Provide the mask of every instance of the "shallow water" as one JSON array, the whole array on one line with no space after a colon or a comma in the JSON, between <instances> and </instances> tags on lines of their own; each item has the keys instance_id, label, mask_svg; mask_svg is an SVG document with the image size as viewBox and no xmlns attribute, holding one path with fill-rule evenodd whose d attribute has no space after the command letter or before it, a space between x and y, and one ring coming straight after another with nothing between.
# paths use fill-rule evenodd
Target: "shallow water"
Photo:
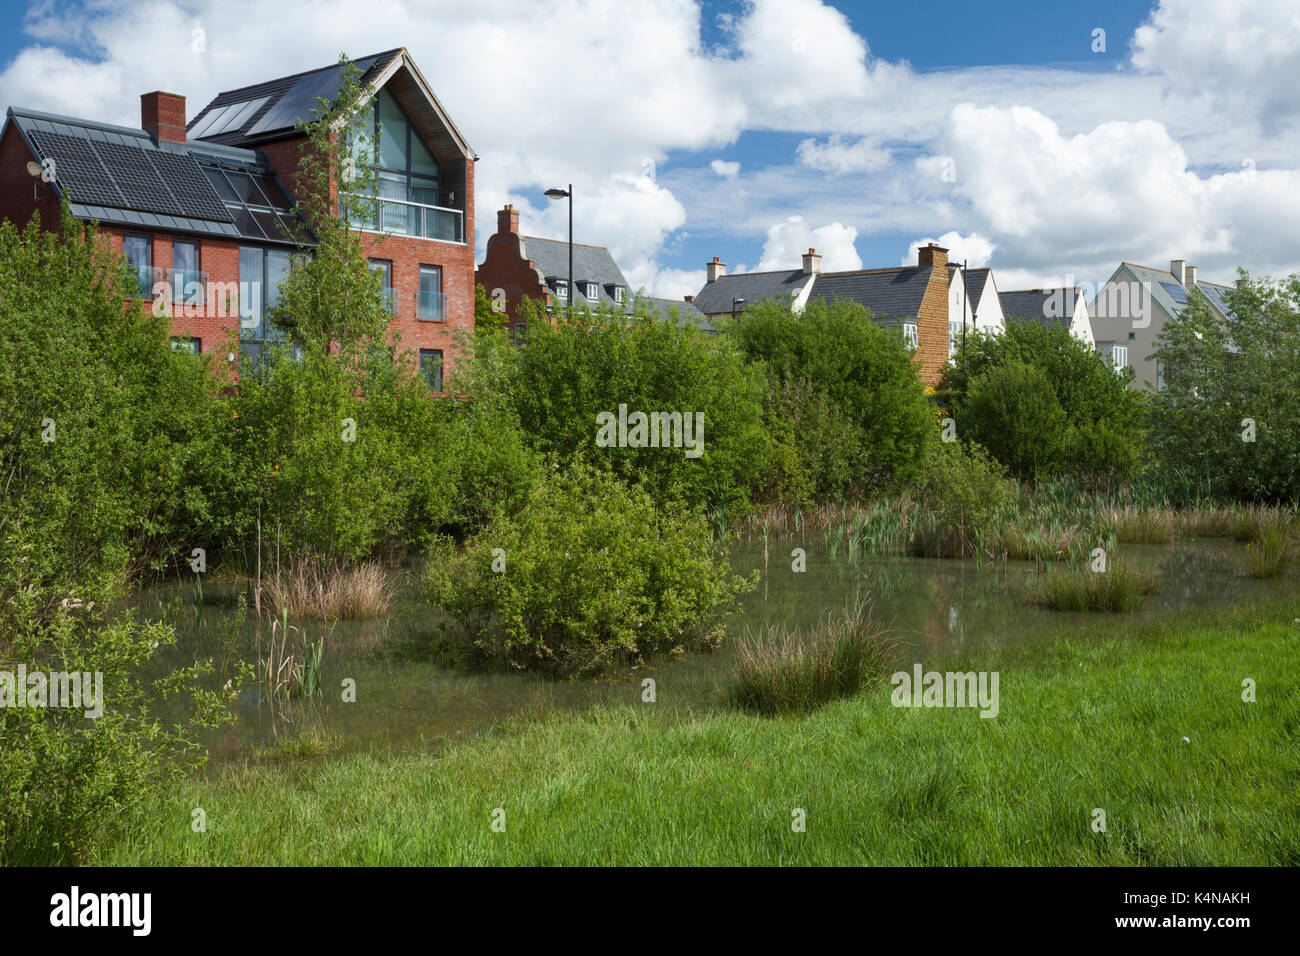
<instances>
[{"instance_id":1,"label":"shallow water","mask_svg":"<svg viewBox=\"0 0 1300 956\"><path fill-rule=\"evenodd\" d=\"M508 718L538 716L612 700L641 701L644 678L654 678L656 705L686 710L709 707L721 700L733 666L734 639L715 652L657 661L635 672L600 681L551 681L527 674L474 674L427 660L428 636L437 626L437 611L407 595L387 619L333 624L289 620L310 640L326 638L321 699L273 699L260 689L245 689L238 703L239 721L208 738L214 760L222 761L309 731L329 738L331 753L392 747L431 750L451 739L473 736ZM925 661L1029 639L1063 627L1104 634L1129 616L1060 613L1032 606L1026 600L1036 572L1033 562L991 563L894 557L851 560L831 555L824 539L775 541L753 542L737 546L732 565L741 573L759 571L760 581L727 622L730 637L771 624L805 628L859 598L870 601L876 619L889 626L909 661ZM1228 541L1201 539L1174 546L1121 546L1117 559L1155 569L1158 593L1144 599L1138 617L1157 617L1180 609L1226 607L1295 592L1295 580L1259 581L1244 573L1243 547ZM142 616L157 617L166 606L179 632L178 646L167 655L173 663L213 657L222 684L236 658L253 662L264 653L271 626L248 617L239 626L235 605L238 588L208 583L201 603L194 587L189 582L150 587L134 602ZM356 702L343 703L340 690L345 677L356 681ZM806 571L792 571L791 549L806 549Z\"/></svg>"}]
</instances>

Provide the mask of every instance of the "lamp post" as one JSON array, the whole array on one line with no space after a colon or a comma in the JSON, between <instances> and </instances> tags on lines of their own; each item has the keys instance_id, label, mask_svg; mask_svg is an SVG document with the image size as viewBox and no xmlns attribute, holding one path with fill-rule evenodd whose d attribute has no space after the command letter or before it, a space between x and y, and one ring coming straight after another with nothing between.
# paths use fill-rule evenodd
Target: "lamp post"
<instances>
[{"instance_id":1,"label":"lamp post","mask_svg":"<svg viewBox=\"0 0 1300 956\"><path fill-rule=\"evenodd\" d=\"M745 299L742 297L735 297L732 301L732 308L731 313L734 322L738 311L737 306L745 304Z\"/></svg>"},{"instance_id":2,"label":"lamp post","mask_svg":"<svg viewBox=\"0 0 1300 956\"><path fill-rule=\"evenodd\" d=\"M966 310L968 302L967 269L968 260L964 259L962 265L963 287L963 316L962 339L962 349L963 355L966 345Z\"/></svg>"},{"instance_id":3,"label":"lamp post","mask_svg":"<svg viewBox=\"0 0 1300 956\"><path fill-rule=\"evenodd\" d=\"M545 195L552 200L568 199L569 211L569 237L568 242L569 270L567 294L566 298L571 314L573 298L575 294L574 288L573 265L573 221L572 184L570 183L567 189L552 188L545 191Z\"/></svg>"}]
</instances>

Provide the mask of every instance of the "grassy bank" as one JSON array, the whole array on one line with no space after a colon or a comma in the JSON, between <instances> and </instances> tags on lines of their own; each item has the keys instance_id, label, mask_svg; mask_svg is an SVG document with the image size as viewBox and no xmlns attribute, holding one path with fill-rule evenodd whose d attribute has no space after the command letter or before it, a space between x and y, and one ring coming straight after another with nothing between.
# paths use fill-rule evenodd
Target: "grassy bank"
<instances>
[{"instance_id":1,"label":"grassy bank","mask_svg":"<svg viewBox=\"0 0 1300 956\"><path fill-rule=\"evenodd\" d=\"M1120 622L1104 641L1058 633L962 663L962 668L999 670L1000 715L983 720L976 710L892 708L885 683L803 717L767 719L729 711L676 719L648 704L523 725L453 748L444 754L264 760L188 783L160 803L143 807L90 861L102 864L1132 864L1145 865L1300 864L1300 601L1211 614L1187 613L1159 622ZM1248 676L1257 683L1258 702L1243 703L1241 683ZM207 833L191 832L191 812L206 811ZM1106 833L1091 830L1094 807L1107 811ZM796 807L807 811L807 832L790 828ZM506 832L492 831L492 812L504 808Z\"/></svg>"}]
</instances>

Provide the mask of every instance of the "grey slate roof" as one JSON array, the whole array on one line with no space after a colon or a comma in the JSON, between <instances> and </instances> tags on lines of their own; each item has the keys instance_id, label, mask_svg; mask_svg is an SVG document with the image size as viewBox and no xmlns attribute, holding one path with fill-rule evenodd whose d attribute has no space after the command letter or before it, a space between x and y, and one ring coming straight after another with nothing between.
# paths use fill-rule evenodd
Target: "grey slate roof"
<instances>
[{"instance_id":1,"label":"grey slate roof","mask_svg":"<svg viewBox=\"0 0 1300 956\"><path fill-rule=\"evenodd\" d=\"M1083 289L1077 288L1038 289L1000 292L999 298L1006 321L1034 321L1045 327L1059 327L1069 331L1078 300L1084 297ZM1048 312L1062 312L1064 315L1052 315Z\"/></svg>"},{"instance_id":2,"label":"grey slate roof","mask_svg":"<svg viewBox=\"0 0 1300 956\"><path fill-rule=\"evenodd\" d=\"M342 69L338 62L324 67L220 93L187 125L189 139L240 145L275 138L293 130L300 120L309 120L319 97L330 101L337 95L342 83ZM401 48L358 58L352 61L360 71L359 82L364 85L402 53Z\"/></svg>"},{"instance_id":3,"label":"grey slate roof","mask_svg":"<svg viewBox=\"0 0 1300 956\"><path fill-rule=\"evenodd\" d=\"M157 142L145 131L19 108L8 109L5 131L12 122L37 160L53 159L57 187L68 199L74 217L122 227L215 237L233 240L249 239L289 244L289 240L279 231L268 237L240 204L230 205L218 193L208 172L214 167L270 180L282 196L287 195L263 156L253 151L205 144L177 144L165 140ZM293 217L293 229L301 229L301 223ZM282 221L268 214L273 224Z\"/></svg>"},{"instance_id":4,"label":"grey slate roof","mask_svg":"<svg viewBox=\"0 0 1300 956\"><path fill-rule=\"evenodd\" d=\"M862 305L878 318L912 318L917 317L931 277L932 267L926 266L830 273L819 275L809 297L809 301L833 302L842 299Z\"/></svg>"},{"instance_id":5,"label":"grey slate roof","mask_svg":"<svg viewBox=\"0 0 1300 956\"><path fill-rule=\"evenodd\" d=\"M678 319L677 323L678 327L693 325L705 332L717 332L716 328L709 322L707 318L693 303L689 303L679 300L648 297L643 297L640 301L644 302L659 320L668 320L672 315L674 309L677 313Z\"/></svg>"},{"instance_id":6,"label":"grey slate roof","mask_svg":"<svg viewBox=\"0 0 1300 956\"><path fill-rule=\"evenodd\" d=\"M574 302L587 301L585 283L595 282L598 286L597 297L599 303L623 309L631 307L631 292L626 279L609 251L606 247L574 243L573 248L573 281L579 286ZM536 237L520 236L523 257L532 261L547 283L555 302L556 280L567 281L569 276L569 245L567 241L545 239ZM617 286L624 289L625 301L621 304L614 299L614 290Z\"/></svg>"},{"instance_id":7,"label":"grey slate roof","mask_svg":"<svg viewBox=\"0 0 1300 956\"><path fill-rule=\"evenodd\" d=\"M1126 262L1122 264L1146 287L1150 289L1153 300L1171 317L1177 316L1185 306L1177 303L1165 285L1178 286L1177 281L1173 274L1167 271ZM1216 283L1203 282L1198 279L1197 288L1204 293L1212 308L1227 319L1235 319L1235 315L1222 300L1222 293L1233 291L1232 287Z\"/></svg>"},{"instance_id":8,"label":"grey slate roof","mask_svg":"<svg viewBox=\"0 0 1300 956\"><path fill-rule=\"evenodd\" d=\"M697 310L706 315L730 314L733 310L734 299L745 299L744 305L738 306L739 310L765 300L779 301L797 296L812 277L797 269L773 272L740 273L732 275L724 275L705 285L695 297L694 304Z\"/></svg>"},{"instance_id":9,"label":"grey slate roof","mask_svg":"<svg viewBox=\"0 0 1300 956\"><path fill-rule=\"evenodd\" d=\"M972 297L977 297L985 288L991 268L986 267L982 268L971 268L966 271L966 285ZM960 267L949 263L949 277L950 283L960 283L962 280Z\"/></svg>"}]
</instances>

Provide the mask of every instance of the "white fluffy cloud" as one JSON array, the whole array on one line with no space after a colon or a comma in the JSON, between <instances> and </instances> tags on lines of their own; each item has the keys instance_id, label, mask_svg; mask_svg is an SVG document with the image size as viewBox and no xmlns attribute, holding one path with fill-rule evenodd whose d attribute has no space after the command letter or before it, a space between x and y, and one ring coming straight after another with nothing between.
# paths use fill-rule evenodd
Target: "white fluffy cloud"
<instances>
[{"instance_id":1,"label":"white fluffy cloud","mask_svg":"<svg viewBox=\"0 0 1300 956\"><path fill-rule=\"evenodd\" d=\"M862 269L862 262L854 244L858 234L857 229L837 222L815 228L810 227L801 216L795 215L783 222L774 224L769 228L758 267L758 271L799 268L803 256L811 247L821 254L823 272Z\"/></svg>"},{"instance_id":2,"label":"white fluffy cloud","mask_svg":"<svg viewBox=\"0 0 1300 956\"><path fill-rule=\"evenodd\" d=\"M834 133L823 144L812 138L803 140L798 147L796 153L799 163L812 169L837 174L870 172L884 168L891 162L891 154L872 140L864 138L853 141Z\"/></svg>"},{"instance_id":3,"label":"white fluffy cloud","mask_svg":"<svg viewBox=\"0 0 1300 956\"><path fill-rule=\"evenodd\" d=\"M928 237L917 240L910 245L907 254L899 264L904 265L915 265L919 248L932 243L948 250L948 262L967 262L970 268L979 268L989 265L995 246L989 239L977 233L964 236L956 231L950 231L936 238Z\"/></svg>"},{"instance_id":4,"label":"white fluffy cloud","mask_svg":"<svg viewBox=\"0 0 1300 956\"><path fill-rule=\"evenodd\" d=\"M736 178L740 171L741 167L741 163L733 161L731 162L716 159L711 162L710 167L715 174L720 177L731 180Z\"/></svg>"}]
</instances>

